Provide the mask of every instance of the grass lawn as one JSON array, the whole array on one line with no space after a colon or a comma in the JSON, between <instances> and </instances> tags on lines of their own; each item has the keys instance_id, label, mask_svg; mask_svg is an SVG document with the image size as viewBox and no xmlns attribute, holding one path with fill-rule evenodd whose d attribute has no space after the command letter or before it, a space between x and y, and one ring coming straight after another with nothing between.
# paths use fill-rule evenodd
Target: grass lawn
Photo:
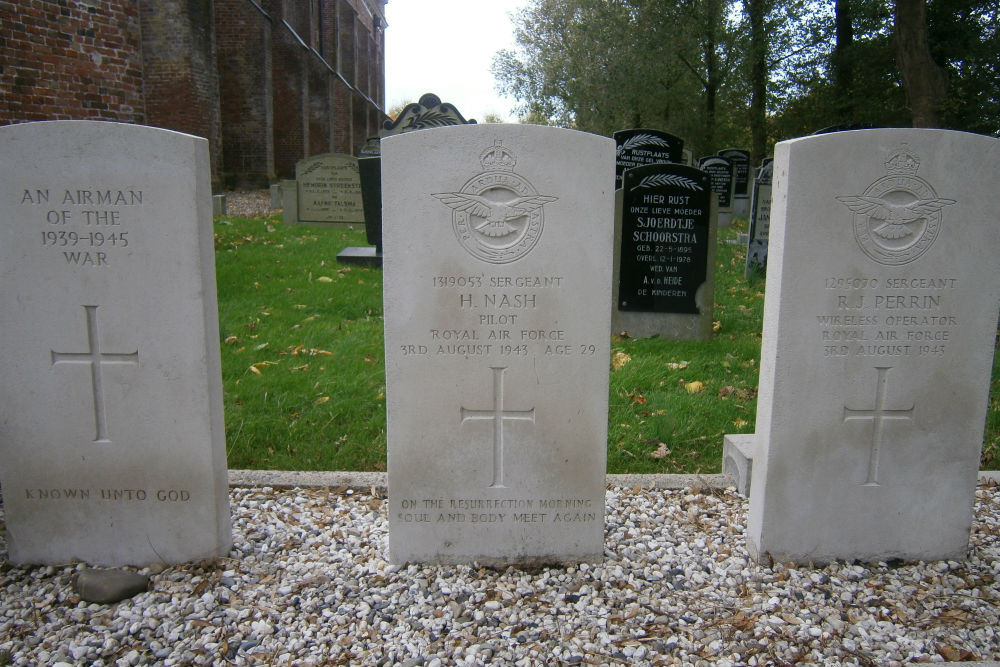
<instances>
[{"instance_id":1,"label":"grass lawn","mask_svg":"<svg viewBox=\"0 0 1000 667\"><path fill-rule=\"evenodd\" d=\"M343 247L365 245L364 231L283 225L277 215L266 218L216 218L215 237L223 379L229 467L239 469L385 471L386 457L381 271L337 264L336 256ZM728 242L746 227L739 222L719 233L715 302L716 333L711 341L689 342L612 336L608 457L609 473L719 473L723 435L754 432L764 284L762 276L743 278L745 246ZM1000 469L1000 368L995 358L982 469Z\"/></svg>"}]
</instances>

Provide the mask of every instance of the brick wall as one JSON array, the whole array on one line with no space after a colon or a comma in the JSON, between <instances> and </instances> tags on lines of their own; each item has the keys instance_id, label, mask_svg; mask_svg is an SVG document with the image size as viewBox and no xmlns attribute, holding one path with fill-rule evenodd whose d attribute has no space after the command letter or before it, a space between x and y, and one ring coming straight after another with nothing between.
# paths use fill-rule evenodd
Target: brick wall
<instances>
[{"instance_id":1,"label":"brick wall","mask_svg":"<svg viewBox=\"0 0 1000 667\"><path fill-rule=\"evenodd\" d=\"M111 120L152 125L203 136L209 140L214 185L259 187L294 174L294 163L309 155L330 151L356 153L368 137L377 134L384 117L384 74L381 14L383 0L9 0L0 2L0 124L67 118Z\"/></svg>"},{"instance_id":2,"label":"brick wall","mask_svg":"<svg viewBox=\"0 0 1000 667\"><path fill-rule=\"evenodd\" d=\"M0 0L0 72L0 124L40 120L69 119L108 120L135 123L145 123L139 19L137 0L73 2L42 0L23 2Z\"/></svg>"},{"instance_id":3,"label":"brick wall","mask_svg":"<svg viewBox=\"0 0 1000 667\"><path fill-rule=\"evenodd\" d=\"M140 3L142 38L143 81L146 104L146 124L204 137L209 141L212 171L216 178L221 168L222 156L218 77L213 30L213 0L156 0Z\"/></svg>"},{"instance_id":4,"label":"brick wall","mask_svg":"<svg viewBox=\"0 0 1000 667\"><path fill-rule=\"evenodd\" d=\"M272 66L271 43L273 29L271 20L247 0L215 0L215 30L216 56L218 65L223 149L222 181L228 186L263 187L276 180L272 135L274 123L271 89Z\"/></svg>"}]
</instances>

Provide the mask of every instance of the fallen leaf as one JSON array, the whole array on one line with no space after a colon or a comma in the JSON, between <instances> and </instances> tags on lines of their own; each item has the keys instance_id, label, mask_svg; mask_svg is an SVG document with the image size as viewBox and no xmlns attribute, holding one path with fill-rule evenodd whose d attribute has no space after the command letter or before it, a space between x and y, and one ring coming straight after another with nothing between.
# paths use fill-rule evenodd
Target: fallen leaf
<instances>
[{"instance_id":1,"label":"fallen leaf","mask_svg":"<svg viewBox=\"0 0 1000 667\"><path fill-rule=\"evenodd\" d=\"M255 366L251 365L249 368L250 371L257 375L262 375L261 371Z\"/></svg>"},{"instance_id":2,"label":"fallen leaf","mask_svg":"<svg viewBox=\"0 0 1000 667\"><path fill-rule=\"evenodd\" d=\"M618 370L631 361L631 357L627 354L623 352L616 352L612 358L611 363L613 370Z\"/></svg>"},{"instance_id":3,"label":"fallen leaf","mask_svg":"<svg viewBox=\"0 0 1000 667\"><path fill-rule=\"evenodd\" d=\"M316 405L325 403L329 401L331 397L327 396L322 396L314 400L314 404Z\"/></svg>"},{"instance_id":4,"label":"fallen leaf","mask_svg":"<svg viewBox=\"0 0 1000 667\"><path fill-rule=\"evenodd\" d=\"M372 364L376 363L377 359L374 355L370 354L365 354L364 359L366 363Z\"/></svg>"},{"instance_id":5,"label":"fallen leaf","mask_svg":"<svg viewBox=\"0 0 1000 667\"><path fill-rule=\"evenodd\" d=\"M668 369L675 370L679 370L687 368L690 362L686 361L680 362L668 362L666 365Z\"/></svg>"},{"instance_id":6,"label":"fallen leaf","mask_svg":"<svg viewBox=\"0 0 1000 667\"><path fill-rule=\"evenodd\" d=\"M713 321L713 326L712 328L713 332L717 332L721 330L722 326L721 321Z\"/></svg>"},{"instance_id":7,"label":"fallen leaf","mask_svg":"<svg viewBox=\"0 0 1000 667\"><path fill-rule=\"evenodd\" d=\"M225 338L225 343L233 345L237 344L240 342L238 338L234 335L229 336Z\"/></svg>"},{"instance_id":8,"label":"fallen leaf","mask_svg":"<svg viewBox=\"0 0 1000 667\"><path fill-rule=\"evenodd\" d=\"M309 364L305 364L297 367L294 367L290 370L295 371L307 371L309 368Z\"/></svg>"},{"instance_id":9,"label":"fallen leaf","mask_svg":"<svg viewBox=\"0 0 1000 667\"><path fill-rule=\"evenodd\" d=\"M329 283L333 281L332 277L326 276L320 276L316 278L317 283L318 282Z\"/></svg>"},{"instance_id":10,"label":"fallen leaf","mask_svg":"<svg viewBox=\"0 0 1000 667\"><path fill-rule=\"evenodd\" d=\"M742 428L748 425L748 421L740 419L737 419L732 422L734 426L738 428Z\"/></svg>"},{"instance_id":11,"label":"fallen leaf","mask_svg":"<svg viewBox=\"0 0 1000 667\"><path fill-rule=\"evenodd\" d=\"M698 393L704 391L704 384L699 381L693 381L689 383L685 383L682 381L683 386L688 393Z\"/></svg>"},{"instance_id":12,"label":"fallen leaf","mask_svg":"<svg viewBox=\"0 0 1000 667\"><path fill-rule=\"evenodd\" d=\"M659 442L658 448L654 451L649 454L650 457L654 459L662 459L668 456L671 452L665 443Z\"/></svg>"},{"instance_id":13,"label":"fallen leaf","mask_svg":"<svg viewBox=\"0 0 1000 667\"><path fill-rule=\"evenodd\" d=\"M979 658L973 653L969 651L952 647L948 645L938 645L936 648L937 652L948 661L953 662L963 662L971 659L975 660Z\"/></svg>"},{"instance_id":14,"label":"fallen leaf","mask_svg":"<svg viewBox=\"0 0 1000 667\"><path fill-rule=\"evenodd\" d=\"M639 404L646 404L646 400L640 393L636 392L637 393L629 394L629 396L632 400L632 405Z\"/></svg>"}]
</instances>

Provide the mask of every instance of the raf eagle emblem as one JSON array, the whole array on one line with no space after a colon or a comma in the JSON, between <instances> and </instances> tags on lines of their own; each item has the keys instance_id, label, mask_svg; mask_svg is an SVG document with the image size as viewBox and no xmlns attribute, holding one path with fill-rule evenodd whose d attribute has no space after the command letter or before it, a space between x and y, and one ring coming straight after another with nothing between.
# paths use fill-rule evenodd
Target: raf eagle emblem
<instances>
[{"instance_id":1,"label":"raf eagle emblem","mask_svg":"<svg viewBox=\"0 0 1000 667\"><path fill-rule=\"evenodd\" d=\"M916 231L909 226L936 214L945 206L956 203L955 200L942 198L928 199L917 199L907 204L896 204L879 197L859 195L861 196L839 196L835 198L846 205L856 214L869 216L872 222L871 232L885 239L894 240L913 235Z\"/></svg>"},{"instance_id":2,"label":"raf eagle emblem","mask_svg":"<svg viewBox=\"0 0 1000 667\"><path fill-rule=\"evenodd\" d=\"M558 198L544 195L534 195L519 197L506 201L493 201L481 195L459 192L433 194L434 196L456 211L466 212L473 216L486 220L473 228L487 237L504 237L517 229L509 222L525 215Z\"/></svg>"}]
</instances>

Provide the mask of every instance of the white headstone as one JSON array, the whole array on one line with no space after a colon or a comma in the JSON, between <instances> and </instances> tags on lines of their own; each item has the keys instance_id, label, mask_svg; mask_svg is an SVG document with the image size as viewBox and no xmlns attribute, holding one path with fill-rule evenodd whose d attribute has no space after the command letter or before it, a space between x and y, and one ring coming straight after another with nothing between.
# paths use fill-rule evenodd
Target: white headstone
<instances>
[{"instance_id":1,"label":"white headstone","mask_svg":"<svg viewBox=\"0 0 1000 667\"><path fill-rule=\"evenodd\" d=\"M939 130L894 129L842 132L779 143L776 148L760 384L748 525L748 546L758 560L821 562L836 559L938 559L962 557L967 547L988 396L1000 293L1000 230L995 199L1000 140L971 134Z\"/></svg>"},{"instance_id":2,"label":"white headstone","mask_svg":"<svg viewBox=\"0 0 1000 667\"><path fill-rule=\"evenodd\" d=\"M0 127L0 315L4 324L0 344L0 471L10 560L17 563L64 563L76 559L99 565L171 563L225 556L231 544L220 370L208 151L205 139L142 126L86 121L53 121Z\"/></svg>"},{"instance_id":3,"label":"white headstone","mask_svg":"<svg viewBox=\"0 0 1000 667\"><path fill-rule=\"evenodd\" d=\"M615 143L610 139L569 130L521 125L469 125L401 134L382 140L385 334L387 382L390 557L395 562L476 562L487 564L595 561L602 558L607 416Z\"/></svg>"},{"instance_id":4,"label":"white headstone","mask_svg":"<svg viewBox=\"0 0 1000 667\"><path fill-rule=\"evenodd\" d=\"M286 224L309 223L318 224L351 223L363 223L365 219L362 204L362 195L358 159L348 154L328 153L305 158L296 164L296 177L291 188L285 194L283 218Z\"/></svg>"}]
</instances>

